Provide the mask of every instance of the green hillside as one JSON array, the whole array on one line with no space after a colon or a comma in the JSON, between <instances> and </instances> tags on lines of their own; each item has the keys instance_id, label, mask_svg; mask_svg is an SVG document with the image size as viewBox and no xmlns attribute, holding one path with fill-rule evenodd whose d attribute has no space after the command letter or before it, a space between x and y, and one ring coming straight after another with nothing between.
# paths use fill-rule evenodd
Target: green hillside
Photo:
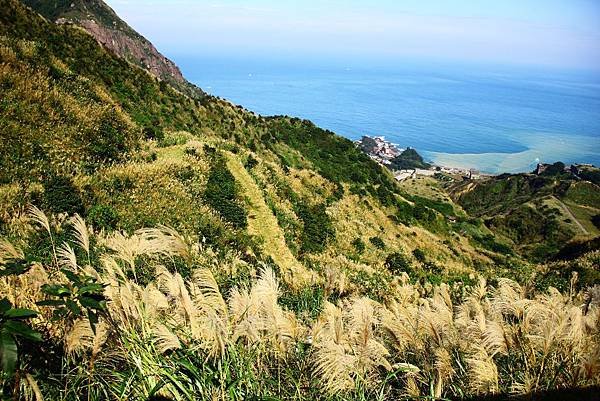
<instances>
[{"instance_id":1,"label":"green hillside","mask_svg":"<svg viewBox=\"0 0 600 401\"><path fill-rule=\"evenodd\" d=\"M511 241L514 247L526 256L539 261L552 257L568 242L575 239L580 240L590 239L600 235L600 231L592 222L593 218L600 213L600 188L596 184L567 175L554 176L548 175L519 174L499 176L477 182L458 183L449 188L455 200L470 214L484 219L486 225L493 231Z\"/></svg>"},{"instance_id":2,"label":"green hillside","mask_svg":"<svg viewBox=\"0 0 600 401\"><path fill-rule=\"evenodd\" d=\"M0 1L0 399L34 400L341 400L458 399L498 393L522 393L599 385L600 379L589 358L599 349L597 289L599 258L593 242L565 250L557 260L536 266L526 248L538 241L557 251L560 243L578 235L579 224L593 236L599 232L592 222L598 205L596 184L552 179L539 183L527 176L457 184L448 191L446 180L423 178L397 183L389 171L358 150L351 141L304 120L286 116L262 117L218 98L186 92L107 48L76 24L83 11L96 15L99 24L112 24L116 18L103 2L26 1L47 19L15 0ZM71 16L71 24L54 24L56 17ZM546 231L550 217L558 222L551 233ZM526 218L539 225L518 226Z\"/></svg>"},{"instance_id":3,"label":"green hillside","mask_svg":"<svg viewBox=\"0 0 600 401\"><path fill-rule=\"evenodd\" d=\"M417 168L422 169L427 169L432 166L425 162L422 157L413 149L408 148L399 155L390 160L390 167L394 170L409 169L413 169Z\"/></svg>"},{"instance_id":4,"label":"green hillside","mask_svg":"<svg viewBox=\"0 0 600 401\"><path fill-rule=\"evenodd\" d=\"M202 90L185 80L179 68L170 60L164 56L146 39L134 30L124 21L105 3L101 0L25 0L24 3L50 21L60 24L73 24L83 29L109 50L127 61L146 70L151 74L168 83L178 90L194 98L201 98L206 95Z\"/></svg>"}]
</instances>

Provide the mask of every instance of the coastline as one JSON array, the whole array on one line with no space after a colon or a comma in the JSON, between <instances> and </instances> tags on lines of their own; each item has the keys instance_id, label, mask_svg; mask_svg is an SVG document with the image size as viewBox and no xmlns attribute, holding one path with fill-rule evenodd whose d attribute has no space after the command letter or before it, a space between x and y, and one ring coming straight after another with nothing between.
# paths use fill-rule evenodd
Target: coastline
<instances>
[{"instance_id":1,"label":"coastline","mask_svg":"<svg viewBox=\"0 0 600 401\"><path fill-rule=\"evenodd\" d=\"M409 146L403 147L399 144L386 140L384 136L372 136L364 135L358 140L354 141L355 146L376 162L392 171L397 180L400 181L418 176L433 176L437 173L442 173L454 176L461 176L467 179L476 179L484 177L491 177L505 174L532 173L541 166L546 166L559 161L572 166L587 165L578 161L548 160L541 161L541 151L530 149L522 152L506 153L456 154L422 151L425 158L418 154L417 150ZM495 170L479 169L482 165L493 166ZM530 160L535 157L526 168L522 167L526 160ZM561 145L565 146L564 141L560 141Z\"/></svg>"},{"instance_id":2,"label":"coastline","mask_svg":"<svg viewBox=\"0 0 600 401\"><path fill-rule=\"evenodd\" d=\"M493 176L493 174L482 172L475 168L453 163L448 164L432 163L428 160L422 158L415 149L409 146L403 147L398 143L387 141L384 136L375 136L363 135L360 140L354 141L355 146L376 162L392 171L396 179L400 181L418 176L433 176L437 173L443 173L451 175L457 175L471 179L479 178L482 176ZM413 152L408 158L404 155L409 151ZM395 167L403 164L404 167Z\"/></svg>"},{"instance_id":3,"label":"coastline","mask_svg":"<svg viewBox=\"0 0 600 401\"><path fill-rule=\"evenodd\" d=\"M475 169L494 174L532 171L538 162L591 163L600 166L600 97L591 88L582 89L581 82L589 82L576 76L561 81L561 86L531 81L526 73L518 69L511 70L500 78L493 74L468 74L440 66L420 66L385 72L371 69L344 71L331 67L315 70L301 63L290 69L254 60L254 65L238 61L229 63L228 69L221 68L223 63L187 64L190 74L197 74L194 81L202 87L212 87L211 92L263 115L288 115L310 120L320 127L352 140L358 139L365 133L383 134L390 142L413 147L427 159L437 164Z\"/></svg>"},{"instance_id":4,"label":"coastline","mask_svg":"<svg viewBox=\"0 0 600 401\"><path fill-rule=\"evenodd\" d=\"M514 134L527 149L523 151L510 153L493 152L485 153L451 153L428 151L422 151L425 158L435 164L453 167L470 168L475 169L487 174L522 173L533 171L538 163L552 163L560 161L568 165L582 163L599 164L600 142L597 137L573 134L569 135L554 133L528 133L522 132Z\"/></svg>"}]
</instances>

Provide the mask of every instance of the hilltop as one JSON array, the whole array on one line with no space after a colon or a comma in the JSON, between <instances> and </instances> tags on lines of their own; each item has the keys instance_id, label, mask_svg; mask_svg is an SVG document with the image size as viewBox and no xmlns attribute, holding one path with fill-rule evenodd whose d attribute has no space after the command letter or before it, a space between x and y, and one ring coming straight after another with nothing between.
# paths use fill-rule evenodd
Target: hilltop
<instances>
[{"instance_id":1,"label":"hilltop","mask_svg":"<svg viewBox=\"0 0 600 401\"><path fill-rule=\"evenodd\" d=\"M81 27L91 35L103 46L128 61L146 70L158 78L167 82L179 90L191 96L204 96L203 92L185 79L177 65L159 52L154 45L124 22L108 5L101 0L27 0L23 2L49 20L58 24L71 24Z\"/></svg>"},{"instance_id":2,"label":"hilltop","mask_svg":"<svg viewBox=\"0 0 600 401\"><path fill-rule=\"evenodd\" d=\"M596 221L600 211L600 186L581 177L594 179L597 169L590 167L583 168L575 166L566 169L563 163L558 162L552 165L537 168L533 174L506 174L477 181L458 182L450 186L449 190L454 200L458 203L471 215L483 218L487 227L510 242L512 247L518 250L526 256L539 261L555 256L567 242L575 240L580 241L590 240L600 235Z\"/></svg>"},{"instance_id":3,"label":"hilltop","mask_svg":"<svg viewBox=\"0 0 600 401\"><path fill-rule=\"evenodd\" d=\"M519 239L488 219L511 217L512 210L547 196L593 209L598 206L595 184L549 176L540 187L530 176L493 177L480 181L428 176L397 182L392 173L345 139L306 120L285 116L264 117L194 89L154 52L155 69L129 47L154 49L100 1L26 1L35 11L16 0L0 0L0 294L1 391L16 399L102 400L288 399L303 400L372 400L429 397L459 398L498 393L527 393L600 384L594 360L598 346L598 254L595 243L561 254L566 257L537 264ZM559 226L552 236L531 236L531 242L545 242L558 249L563 233ZM124 46L103 42L102 34L114 35ZM408 152L409 161L422 162L416 153ZM514 344L527 344L526 352Z\"/></svg>"}]
</instances>

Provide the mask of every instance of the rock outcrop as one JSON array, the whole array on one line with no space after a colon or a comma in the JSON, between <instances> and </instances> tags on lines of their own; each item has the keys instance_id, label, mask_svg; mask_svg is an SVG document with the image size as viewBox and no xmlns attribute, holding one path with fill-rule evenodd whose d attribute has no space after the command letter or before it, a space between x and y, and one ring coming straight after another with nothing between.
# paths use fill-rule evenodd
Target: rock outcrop
<instances>
[{"instance_id":1,"label":"rock outcrop","mask_svg":"<svg viewBox=\"0 0 600 401\"><path fill-rule=\"evenodd\" d=\"M160 53L153 44L126 24L108 5L101 0L24 0L24 3L48 19L58 24L72 24L77 25L84 29L106 48L128 61L146 70L161 80L167 82L177 89L193 97L203 96L204 92L187 81L175 63Z\"/></svg>"},{"instance_id":2,"label":"rock outcrop","mask_svg":"<svg viewBox=\"0 0 600 401\"><path fill-rule=\"evenodd\" d=\"M93 20L83 20L77 21L77 24L94 36L98 42L115 53L131 62L140 66L162 80L184 83L185 79L178 67L174 63L159 52L149 41L136 38L120 30L108 28ZM70 23L67 19L62 18L56 21L58 23Z\"/></svg>"}]
</instances>

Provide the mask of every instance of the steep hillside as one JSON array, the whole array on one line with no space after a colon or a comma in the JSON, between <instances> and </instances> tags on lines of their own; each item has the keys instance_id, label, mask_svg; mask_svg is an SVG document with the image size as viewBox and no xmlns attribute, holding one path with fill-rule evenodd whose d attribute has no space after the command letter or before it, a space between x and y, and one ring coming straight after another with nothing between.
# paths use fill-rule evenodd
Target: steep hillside
<instances>
[{"instance_id":1,"label":"steep hillside","mask_svg":"<svg viewBox=\"0 0 600 401\"><path fill-rule=\"evenodd\" d=\"M460 398L507 392L526 393L600 384L594 357L598 353L598 288L598 255L585 246L570 249L571 260L536 266L518 257L507 235L495 236L481 218L469 215L445 193L443 182L432 178L408 180L399 185L388 171L356 148L350 141L303 120L284 116L264 118L220 99L187 93L148 73L146 68L101 44L91 34L72 24L54 24L54 17L110 23L136 38L101 2L29 2L50 18L43 18L16 0L0 1L0 398L48 400L244 400L248 399L353 400ZM582 182L565 189L559 199L595 209L595 189ZM484 192L481 206L469 197L476 215L499 212ZM536 184L527 185L527 194L535 192ZM524 190L501 189L503 195ZM550 284L564 291L546 290Z\"/></svg>"},{"instance_id":2,"label":"steep hillside","mask_svg":"<svg viewBox=\"0 0 600 401\"><path fill-rule=\"evenodd\" d=\"M96 45L92 37L68 25L55 25L39 18L12 0L0 12L3 60L3 107L0 119L6 139L1 146L2 169L0 176L4 182L18 184L20 204L41 200L57 211L90 213L102 199L120 216L117 227L132 230L147 225L170 224L197 236L199 223L195 218L175 209L163 220L142 207L135 213L117 200L133 191L152 199L173 196L167 192L155 192L152 187L136 188L149 179L138 176L136 162L156 166L140 172L164 169L162 154L170 151L172 165L162 180L172 179L195 205L216 209L203 196L205 182L201 172L192 175L196 163L214 164L211 155L202 150L188 149L190 143L203 143L214 147L216 153L228 152L242 163L251 156L262 166L262 161L281 172L279 185L287 188L278 198L290 204L284 212L296 225L292 230L272 204L271 212L278 217L293 253L299 258L321 253L330 245L334 255L349 247L351 241L359 239L374 249L380 261L395 251L412 252L415 242L405 241L408 226L414 226L427 237L432 235L441 246L428 246L431 259L448 267L442 271L466 271L491 264L491 260L458 237L445 219L444 210L421 198L406 201L390 173L353 146L352 142L320 129L310 122L286 117L264 118L209 96L200 101L190 98L122 60L116 55ZM364 231L349 232L345 246L336 241L336 221L331 221L328 235L323 236L321 223L331 220L330 214L339 204L370 206L355 217L377 228L364 238ZM50 204L46 191L58 179L72 180L82 194L79 207L72 209ZM381 236L390 239L384 249L376 248L369 240ZM320 180L326 191L314 194L309 188L312 180ZM106 183L113 171L121 177L113 184ZM226 231L242 235L245 230L224 226ZM107 185L114 185L114 195L106 197ZM295 170L311 178L297 181ZM184 181L180 169L192 169ZM134 217L144 212L144 220ZM237 174L234 178L241 179L246 175Z\"/></svg>"},{"instance_id":3,"label":"steep hillside","mask_svg":"<svg viewBox=\"0 0 600 401\"><path fill-rule=\"evenodd\" d=\"M514 247L535 260L543 260L554 255L569 241L575 239L589 239L600 235L598 228L591 222L600 212L600 187L591 182L577 179L568 175L551 176L547 175L519 174L517 175L504 175L478 181L471 181L454 185L450 189L454 199L471 215L483 218L490 229L512 241Z\"/></svg>"},{"instance_id":4,"label":"steep hillside","mask_svg":"<svg viewBox=\"0 0 600 401\"><path fill-rule=\"evenodd\" d=\"M204 93L198 88L186 81L177 65L160 53L149 41L134 30L126 23L105 3L101 0L25 0L24 3L51 21L60 24L73 24L83 28L105 47L126 60L148 71L155 76L169 83L176 88L192 96L203 97Z\"/></svg>"}]
</instances>

